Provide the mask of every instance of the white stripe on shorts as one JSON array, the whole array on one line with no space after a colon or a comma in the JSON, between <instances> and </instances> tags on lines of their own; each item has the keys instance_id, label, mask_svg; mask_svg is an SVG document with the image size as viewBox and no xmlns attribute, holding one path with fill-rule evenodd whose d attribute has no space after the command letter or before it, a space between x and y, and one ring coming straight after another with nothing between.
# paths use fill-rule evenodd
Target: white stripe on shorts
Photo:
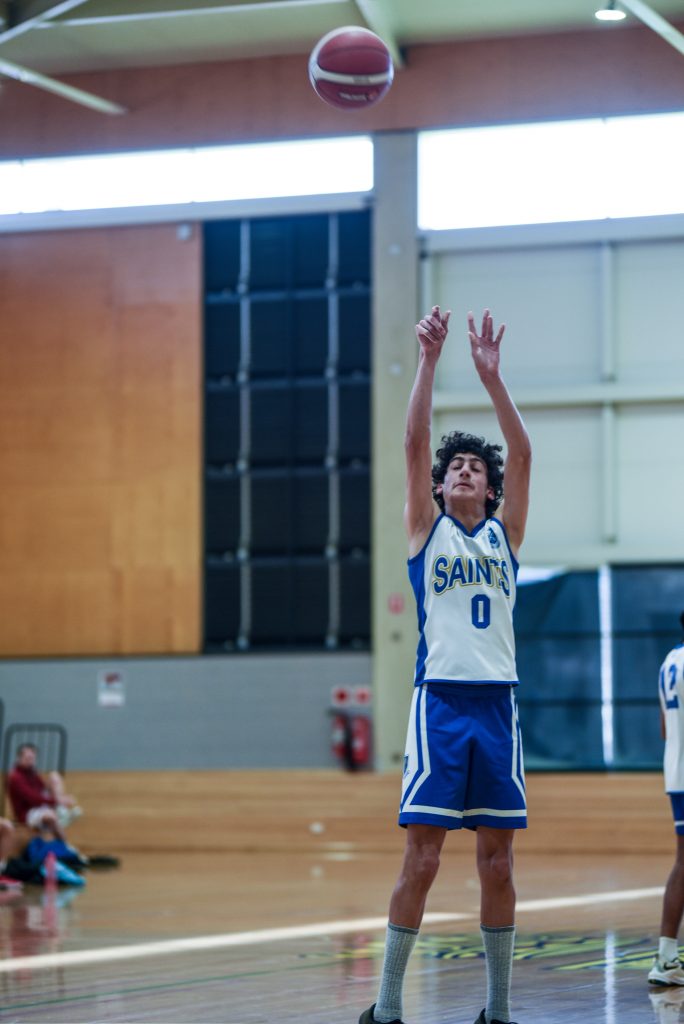
<instances>
[{"instance_id":1,"label":"white stripe on shorts","mask_svg":"<svg viewBox=\"0 0 684 1024\"><path fill-rule=\"evenodd\" d=\"M526 801L524 771L524 767L522 767L522 757L520 756L522 779L521 781L518 771L518 759L521 754L519 738L519 730L517 708L515 696L511 688L512 726L512 738L513 744L511 776L525 803Z\"/></svg>"},{"instance_id":2,"label":"white stripe on shorts","mask_svg":"<svg viewBox=\"0 0 684 1024\"><path fill-rule=\"evenodd\" d=\"M527 813L527 809L506 810L502 810L487 808L476 808L463 811L463 816L482 815L501 817L526 817Z\"/></svg>"},{"instance_id":3,"label":"white stripe on shorts","mask_svg":"<svg viewBox=\"0 0 684 1024\"><path fill-rule=\"evenodd\" d=\"M485 808L477 808L460 811L426 805L411 805L409 809L416 812L426 813L457 818L461 818L469 816L480 815L499 817L525 817L527 813L526 809L504 810ZM405 806L403 810L407 810Z\"/></svg>"}]
</instances>

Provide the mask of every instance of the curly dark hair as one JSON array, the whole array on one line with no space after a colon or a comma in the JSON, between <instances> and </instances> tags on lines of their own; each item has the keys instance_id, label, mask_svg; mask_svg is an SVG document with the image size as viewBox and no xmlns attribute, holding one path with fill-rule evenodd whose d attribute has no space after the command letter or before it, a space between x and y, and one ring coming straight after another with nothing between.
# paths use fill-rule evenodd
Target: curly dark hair
<instances>
[{"instance_id":1,"label":"curly dark hair","mask_svg":"<svg viewBox=\"0 0 684 1024\"><path fill-rule=\"evenodd\" d=\"M443 512L445 508L443 495L436 492L437 485L443 483L449 464L456 454L467 453L475 455L484 462L487 472L488 487L494 491L494 497L485 499L485 516L490 519L495 513L503 497L503 460L500 454L502 450L501 445L487 443L484 438L458 431L454 431L441 437L441 446L436 453L436 461L432 466L433 497Z\"/></svg>"}]
</instances>

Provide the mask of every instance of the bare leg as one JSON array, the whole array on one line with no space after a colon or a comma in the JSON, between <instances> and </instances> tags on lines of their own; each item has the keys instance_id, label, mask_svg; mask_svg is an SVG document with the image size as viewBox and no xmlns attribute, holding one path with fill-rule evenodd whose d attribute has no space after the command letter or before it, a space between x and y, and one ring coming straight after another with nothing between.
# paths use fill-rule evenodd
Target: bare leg
<instances>
[{"instance_id":1,"label":"bare leg","mask_svg":"<svg viewBox=\"0 0 684 1024\"><path fill-rule=\"evenodd\" d=\"M52 795L59 805L69 807L73 807L76 803L76 799L65 792L64 781L62 777L56 770L48 774L47 781L48 787Z\"/></svg>"},{"instance_id":2,"label":"bare leg","mask_svg":"<svg viewBox=\"0 0 684 1024\"><path fill-rule=\"evenodd\" d=\"M403 985L406 968L418 934L428 892L438 870L441 849L447 832L444 828L414 824L407 827L404 858L401 870L390 901L389 918L381 978L377 1000L372 1011L372 1020L380 1022L395 1021L403 1018Z\"/></svg>"},{"instance_id":3,"label":"bare leg","mask_svg":"<svg viewBox=\"0 0 684 1024\"><path fill-rule=\"evenodd\" d=\"M663 902L660 936L676 939L678 934L684 912L684 836L677 835L676 859L667 882Z\"/></svg>"},{"instance_id":4,"label":"bare leg","mask_svg":"<svg viewBox=\"0 0 684 1024\"><path fill-rule=\"evenodd\" d=\"M502 830L479 826L477 830L477 864L481 885L481 922L484 926L492 928L511 926L514 922L516 897L513 881L513 852L512 847L514 830Z\"/></svg>"},{"instance_id":5,"label":"bare leg","mask_svg":"<svg viewBox=\"0 0 684 1024\"><path fill-rule=\"evenodd\" d=\"M10 821L0 818L0 863L4 866L11 857L14 833L14 827Z\"/></svg>"},{"instance_id":6,"label":"bare leg","mask_svg":"<svg viewBox=\"0 0 684 1024\"><path fill-rule=\"evenodd\" d=\"M446 828L435 826L413 824L408 826L403 864L390 901L389 920L394 926L416 929L420 927L427 896L439 868L440 854L446 835Z\"/></svg>"}]
</instances>

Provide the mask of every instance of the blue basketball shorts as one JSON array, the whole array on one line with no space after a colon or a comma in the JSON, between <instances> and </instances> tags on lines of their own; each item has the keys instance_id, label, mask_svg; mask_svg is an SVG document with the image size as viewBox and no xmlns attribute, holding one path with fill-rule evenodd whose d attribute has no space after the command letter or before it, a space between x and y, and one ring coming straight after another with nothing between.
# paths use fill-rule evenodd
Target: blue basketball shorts
<instances>
[{"instance_id":1,"label":"blue basketball shorts","mask_svg":"<svg viewBox=\"0 0 684 1024\"><path fill-rule=\"evenodd\" d=\"M668 794L670 798L675 830L676 835L684 835L684 792L675 792Z\"/></svg>"},{"instance_id":2,"label":"blue basketball shorts","mask_svg":"<svg viewBox=\"0 0 684 1024\"><path fill-rule=\"evenodd\" d=\"M527 828L524 766L517 706L512 686L504 685L425 684L415 687L409 720L399 820L399 825L428 824L450 829L486 827L506 829Z\"/></svg>"}]
</instances>

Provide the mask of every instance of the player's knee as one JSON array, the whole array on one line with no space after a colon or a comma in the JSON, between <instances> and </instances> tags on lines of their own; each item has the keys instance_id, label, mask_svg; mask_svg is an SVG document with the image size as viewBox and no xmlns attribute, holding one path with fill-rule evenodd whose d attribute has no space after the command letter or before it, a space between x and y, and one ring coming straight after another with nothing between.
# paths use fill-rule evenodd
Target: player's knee
<instances>
[{"instance_id":1,"label":"player's knee","mask_svg":"<svg viewBox=\"0 0 684 1024\"><path fill-rule=\"evenodd\" d=\"M428 887L436 877L440 862L440 855L439 850L432 846L416 847L412 852L407 865L409 874L414 881L424 887Z\"/></svg>"},{"instance_id":2,"label":"player's knee","mask_svg":"<svg viewBox=\"0 0 684 1024\"><path fill-rule=\"evenodd\" d=\"M489 855L483 855L478 858L478 867L481 877L486 879L494 884L499 886L511 884L513 877L513 870L512 857L508 851L497 851Z\"/></svg>"}]
</instances>

